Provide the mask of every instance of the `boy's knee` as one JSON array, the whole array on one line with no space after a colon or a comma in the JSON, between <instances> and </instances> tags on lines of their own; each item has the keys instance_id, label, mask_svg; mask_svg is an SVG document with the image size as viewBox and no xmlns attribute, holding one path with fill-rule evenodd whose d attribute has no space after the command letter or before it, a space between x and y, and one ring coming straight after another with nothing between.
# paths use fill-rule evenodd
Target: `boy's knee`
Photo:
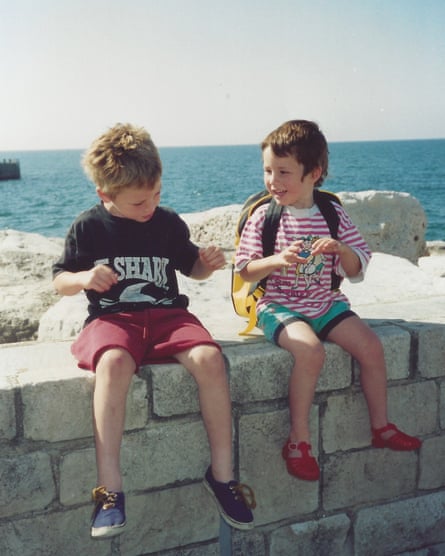
<instances>
[{"instance_id":1,"label":"boy's knee","mask_svg":"<svg viewBox=\"0 0 445 556\"><path fill-rule=\"evenodd\" d=\"M181 361L188 370L195 378L199 382L202 380L216 380L219 378L226 377L226 372L224 360L221 352L216 346L204 344L203 345L197 346L190 351L186 359Z\"/></svg>"},{"instance_id":2,"label":"boy's knee","mask_svg":"<svg viewBox=\"0 0 445 556\"><path fill-rule=\"evenodd\" d=\"M324 345L321 341L309 344L301 344L293 355L297 363L300 362L306 366L315 369L321 369L325 361L326 355Z\"/></svg>"},{"instance_id":3,"label":"boy's knee","mask_svg":"<svg viewBox=\"0 0 445 556\"><path fill-rule=\"evenodd\" d=\"M206 344L197 347L198 351L196 354L197 363L204 368L210 368L221 369L225 370L224 360L221 351L215 346Z\"/></svg>"},{"instance_id":4,"label":"boy's knee","mask_svg":"<svg viewBox=\"0 0 445 556\"><path fill-rule=\"evenodd\" d=\"M99 357L95 373L103 371L110 373L116 372L121 373L126 371L129 373L134 373L136 366L134 359L126 350L119 348L113 348L104 351Z\"/></svg>"},{"instance_id":5,"label":"boy's knee","mask_svg":"<svg viewBox=\"0 0 445 556\"><path fill-rule=\"evenodd\" d=\"M376 360L384 357L384 352L383 345L381 341L379 336L372 330L370 330L365 342L362 343L362 348L363 356L368 358L372 358Z\"/></svg>"}]
</instances>

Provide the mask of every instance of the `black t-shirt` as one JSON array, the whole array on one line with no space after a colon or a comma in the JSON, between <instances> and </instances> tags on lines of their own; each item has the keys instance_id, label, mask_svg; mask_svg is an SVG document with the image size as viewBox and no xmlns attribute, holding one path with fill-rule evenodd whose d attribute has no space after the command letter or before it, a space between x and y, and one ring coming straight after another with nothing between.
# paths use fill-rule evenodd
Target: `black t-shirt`
<instances>
[{"instance_id":1,"label":"black t-shirt","mask_svg":"<svg viewBox=\"0 0 445 556\"><path fill-rule=\"evenodd\" d=\"M53 277L63 271L76 272L88 270L101 263L109 266L118 274L118 283L109 290L102 293L91 290L86 291L89 304L89 316L86 323L103 314L125 311L136 311L150 307L175 308L188 306L188 297L179 294L176 271L189 275L199 255L199 248L191 242L188 228L184 221L171 209L158 207L150 220L144 223L111 215L101 203L79 215L72 225L66 237L64 252L61 257L53 266Z\"/></svg>"}]
</instances>

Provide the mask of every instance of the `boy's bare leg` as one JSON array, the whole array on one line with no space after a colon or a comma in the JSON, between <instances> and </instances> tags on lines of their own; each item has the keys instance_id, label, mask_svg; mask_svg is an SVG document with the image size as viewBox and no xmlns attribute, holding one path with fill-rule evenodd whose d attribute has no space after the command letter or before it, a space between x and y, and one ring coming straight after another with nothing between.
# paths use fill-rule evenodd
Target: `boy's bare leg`
<instances>
[{"instance_id":1,"label":"boy's bare leg","mask_svg":"<svg viewBox=\"0 0 445 556\"><path fill-rule=\"evenodd\" d=\"M232 444L232 420L230 391L224 361L220 352L216 347L204 344L174 355L176 359L187 369L194 378L198 386L200 407L202 416L208 437L211 456L212 475L218 482L227 482L233 479Z\"/></svg>"},{"instance_id":2,"label":"boy's bare leg","mask_svg":"<svg viewBox=\"0 0 445 556\"><path fill-rule=\"evenodd\" d=\"M105 486L108 491L118 492L122 490L122 480L120 468L120 451L125 421L125 413L127 394L136 366L134 360L128 352L122 349L114 348L103 353L100 358L96 370L95 387L93 401L93 419L95 435L97 475L98 485Z\"/></svg>"},{"instance_id":3,"label":"boy's bare leg","mask_svg":"<svg viewBox=\"0 0 445 556\"><path fill-rule=\"evenodd\" d=\"M387 383L385 359L382 345L377 335L357 315L341 321L328 335L328 340L336 343L352 355L360 363L360 377L363 390L367 403L371 426L377 429L385 426L388 422L387 411Z\"/></svg>"},{"instance_id":4,"label":"boy's bare leg","mask_svg":"<svg viewBox=\"0 0 445 556\"><path fill-rule=\"evenodd\" d=\"M295 443L304 442L310 443L310 432L309 421L310 411L314 396L317 382L325 359L325 353L323 345L309 326L302 321L288 324L279 335L278 342L280 346L290 352L294 359L294 363L289 381L289 403L291 423L290 440Z\"/></svg>"}]
</instances>

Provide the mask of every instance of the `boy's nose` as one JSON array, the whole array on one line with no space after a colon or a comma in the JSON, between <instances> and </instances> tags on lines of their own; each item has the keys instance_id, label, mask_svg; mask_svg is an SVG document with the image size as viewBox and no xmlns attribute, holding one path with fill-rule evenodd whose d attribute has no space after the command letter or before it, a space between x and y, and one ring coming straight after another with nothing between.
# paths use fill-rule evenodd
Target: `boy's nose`
<instances>
[{"instance_id":1,"label":"boy's nose","mask_svg":"<svg viewBox=\"0 0 445 556\"><path fill-rule=\"evenodd\" d=\"M270 185L276 185L277 181L276 175L273 173L272 172L269 176L268 180Z\"/></svg>"}]
</instances>

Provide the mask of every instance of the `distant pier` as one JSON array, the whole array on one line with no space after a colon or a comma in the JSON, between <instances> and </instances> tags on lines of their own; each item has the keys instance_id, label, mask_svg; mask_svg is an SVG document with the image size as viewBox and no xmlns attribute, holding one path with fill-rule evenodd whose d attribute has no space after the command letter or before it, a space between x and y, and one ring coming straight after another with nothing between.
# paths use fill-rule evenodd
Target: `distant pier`
<instances>
[{"instance_id":1,"label":"distant pier","mask_svg":"<svg viewBox=\"0 0 445 556\"><path fill-rule=\"evenodd\" d=\"M0 180L20 179L20 165L18 160L12 159L4 159L0 161Z\"/></svg>"}]
</instances>

